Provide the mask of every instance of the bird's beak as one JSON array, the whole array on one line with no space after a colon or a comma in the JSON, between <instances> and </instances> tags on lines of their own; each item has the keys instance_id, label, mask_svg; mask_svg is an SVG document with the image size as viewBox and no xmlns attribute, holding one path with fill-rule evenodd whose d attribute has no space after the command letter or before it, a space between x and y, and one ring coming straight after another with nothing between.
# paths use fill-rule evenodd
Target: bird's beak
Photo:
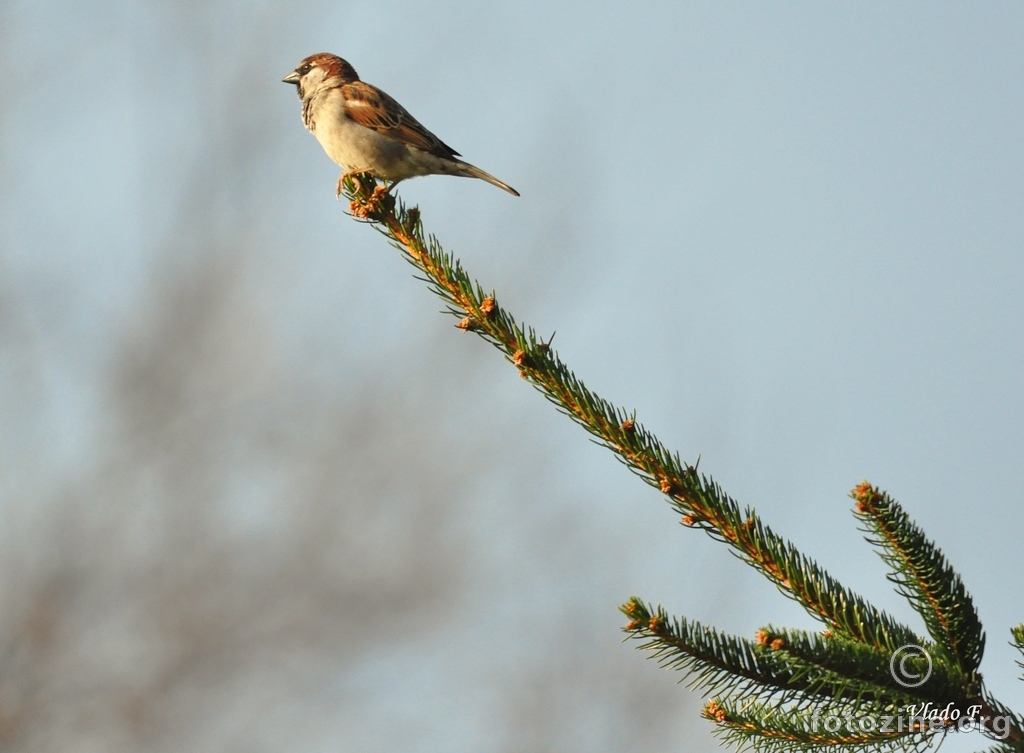
<instances>
[{"instance_id":1,"label":"bird's beak","mask_svg":"<svg viewBox=\"0 0 1024 753\"><path fill-rule=\"evenodd\" d=\"M301 77L297 71L293 71L281 80L282 82L295 85L298 85Z\"/></svg>"}]
</instances>

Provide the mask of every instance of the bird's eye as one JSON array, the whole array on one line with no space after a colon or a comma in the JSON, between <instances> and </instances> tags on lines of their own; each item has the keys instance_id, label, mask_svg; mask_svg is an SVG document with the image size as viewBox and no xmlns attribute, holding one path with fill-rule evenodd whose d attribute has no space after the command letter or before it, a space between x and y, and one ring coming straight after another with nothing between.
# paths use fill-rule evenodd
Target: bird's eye
<instances>
[{"instance_id":1,"label":"bird's eye","mask_svg":"<svg viewBox=\"0 0 1024 753\"><path fill-rule=\"evenodd\" d=\"M300 75L304 75L308 73L311 69L311 64L307 63L300 67L299 71Z\"/></svg>"}]
</instances>

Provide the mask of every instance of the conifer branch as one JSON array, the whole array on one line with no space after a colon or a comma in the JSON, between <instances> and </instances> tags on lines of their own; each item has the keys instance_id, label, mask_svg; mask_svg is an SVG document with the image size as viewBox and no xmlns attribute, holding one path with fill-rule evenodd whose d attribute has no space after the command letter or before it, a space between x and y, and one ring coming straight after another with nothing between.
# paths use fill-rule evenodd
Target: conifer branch
<instances>
[{"instance_id":1,"label":"conifer branch","mask_svg":"<svg viewBox=\"0 0 1024 753\"><path fill-rule=\"evenodd\" d=\"M631 620L624 629L632 637L642 640L641 648L649 651L662 668L682 670L690 688L726 692L730 695L769 698L780 693L793 693L806 687L806 683L794 684L791 669L771 655L762 656L753 642L721 632L685 618L669 616L662 607L655 608L634 597L619 609Z\"/></svg>"},{"instance_id":2,"label":"conifer branch","mask_svg":"<svg viewBox=\"0 0 1024 753\"><path fill-rule=\"evenodd\" d=\"M1011 643L1024 657L1024 624L1021 624L1010 629L1012 638ZM1024 670L1024 662L1019 660L1015 663ZM1024 680L1024 674L1020 679Z\"/></svg>"},{"instance_id":3,"label":"conifer branch","mask_svg":"<svg viewBox=\"0 0 1024 753\"><path fill-rule=\"evenodd\" d=\"M789 703L791 710L812 704L821 709L830 708L833 703L858 704L862 712L935 699L917 696L896 685L889 670L889 656L856 642L847 641L846 645L855 649L834 657L820 657L822 642L797 631L760 631L754 641L726 634L683 617L671 617L660 607L655 608L635 596L619 609L631 620L624 629L631 637L643 641L640 648L649 651L663 668L682 671L691 688L720 693L729 698L755 699L778 706ZM855 664L866 652L872 655L866 669Z\"/></svg>"},{"instance_id":4,"label":"conifer branch","mask_svg":"<svg viewBox=\"0 0 1024 753\"><path fill-rule=\"evenodd\" d=\"M896 503L866 483L854 490L859 516L893 570L892 579L921 615L938 651L921 687L908 688L897 680L892 664L901 648L927 646L913 631L853 593L764 524L749 506L743 510L708 476L685 464L629 413L591 392L532 328L521 324L461 268L459 261L423 230L418 207L407 208L368 175L347 177L344 186L352 214L385 235L445 303L447 313L460 317L457 328L474 332L499 349L520 375L618 457L630 470L666 496L686 526L698 528L721 541L827 627L822 635L765 628L754 643L654 609L635 598L621 608L631 620L625 629L666 666L683 671L694 686L723 693L705 707L704 715L716 721L727 742L767 751L826 749L835 751L917 749L954 727L949 718L929 727L909 725L894 734L877 728L819 732L816 714L837 711L869 720L898 711L907 702L942 700L957 712L961 707L981 710L982 732L999 743L990 753L1024 753L1024 720L987 694L977 671L985 644L980 622L960 578ZM1013 630L1014 644L1024 653L1023 624Z\"/></svg>"},{"instance_id":5,"label":"conifer branch","mask_svg":"<svg viewBox=\"0 0 1024 753\"><path fill-rule=\"evenodd\" d=\"M930 702L944 704L963 695L958 671L939 662L931 662L929 681L917 688L909 688L898 683L893 676L891 663L892 655L827 631L822 635L799 630L775 628L768 626L757 632L756 641L764 650L774 652L785 658L790 667L801 667L807 675L818 678L819 687L812 692L854 702L878 702L887 707L906 706ZM924 668L912 665L912 669L923 672Z\"/></svg>"},{"instance_id":6,"label":"conifer branch","mask_svg":"<svg viewBox=\"0 0 1024 753\"><path fill-rule=\"evenodd\" d=\"M981 731L988 736L1005 744L1013 746L1019 753L1024 753L1024 718L983 690L980 697L971 700L981 704L980 716L987 721ZM1009 724L1003 725L1003 729L997 729L992 721L996 718L1007 720Z\"/></svg>"},{"instance_id":7,"label":"conifer branch","mask_svg":"<svg viewBox=\"0 0 1024 753\"><path fill-rule=\"evenodd\" d=\"M444 250L434 236L424 236L418 207L407 208L368 176L348 177L343 185L355 218L372 223L423 275L433 291L446 303L447 312L460 318L457 328L476 333L499 349L527 380L561 411L591 433L600 444L613 451L631 471L666 495L686 526L698 528L729 545L742 558L829 628L888 653L907 643L921 644L922 640L909 628L900 624L846 588L772 530L749 508L743 510L711 479L685 463L634 418L636 414L615 406L589 390L532 328L519 325L510 313L498 304L494 293L488 294L466 274L458 261Z\"/></svg>"},{"instance_id":8,"label":"conifer branch","mask_svg":"<svg viewBox=\"0 0 1024 753\"><path fill-rule=\"evenodd\" d=\"M900 505L886 494L864 482L853 490L852 496L856 501L856 514L865 525L868 541L877 547L882 558L893 570L888 577L922 617L929 633L938 646L955 661L966 678L972 678L980 665L984 651L985 637L972 600L959 576L948 563L941 552L910 519Z\"/></svg>"},{"instance_id":9,"label":"conifer branch","mask_svg":"<svg viewBox=\"0 0 1024 753\"><path fill-rule=\"evenodd\" d=\"M758 751L799 751L822 750L841 752L870 750L877 751L922 751L934 743L933 738L944 733L930 730L927 724L919 721L907 721L903 726L895 715L886 718L881 714L875 717L864 716L861 708L854 706L844 709L832 708L828 717L815 710L794 711L788 708L754 702L739 703L714 698L705 704L701 715L717 723L716 734L739 749L748 748ZM862 724L862 720L871 720L871 725Z\"/></svg>"}]
</instances>

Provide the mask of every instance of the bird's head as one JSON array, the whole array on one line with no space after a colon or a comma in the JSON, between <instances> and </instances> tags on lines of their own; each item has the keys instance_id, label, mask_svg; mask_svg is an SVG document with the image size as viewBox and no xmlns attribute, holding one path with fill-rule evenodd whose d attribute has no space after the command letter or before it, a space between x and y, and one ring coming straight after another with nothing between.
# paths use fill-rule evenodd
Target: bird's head
<instances>
[{"instance_id":1,"label":"bird's head","mask_svg":"<svg viewBox=\"0 0 1024 753\"><path fill-rule=\"evenodd\" d=\"M292 72L281 80L285 83L296 85L300 99L306 100L319 91L359 80L358 74L348 62L337 56L329 53L318 53L303 59Z\"/></svg>"}]
</instances>

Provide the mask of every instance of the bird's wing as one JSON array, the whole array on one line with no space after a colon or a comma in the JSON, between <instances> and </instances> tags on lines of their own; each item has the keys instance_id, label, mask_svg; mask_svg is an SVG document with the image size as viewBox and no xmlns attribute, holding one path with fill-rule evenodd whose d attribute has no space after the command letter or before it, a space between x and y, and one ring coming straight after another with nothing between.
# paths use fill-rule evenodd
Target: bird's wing
<instances>
[{"instance_id":1,"label":"bird's wing","mask_svg":"<svg viewBox=\"0 0 1024 753\"><path fill-rule=\"evenodd\" d=\"M361 81L353 81L342 86L346 116L356 123L408 145L413 146L438 156L447 158L459 156L459 153L444 143L415 119L396 101L384 92L371 85Z\"/></svg>"}]
</instances>

